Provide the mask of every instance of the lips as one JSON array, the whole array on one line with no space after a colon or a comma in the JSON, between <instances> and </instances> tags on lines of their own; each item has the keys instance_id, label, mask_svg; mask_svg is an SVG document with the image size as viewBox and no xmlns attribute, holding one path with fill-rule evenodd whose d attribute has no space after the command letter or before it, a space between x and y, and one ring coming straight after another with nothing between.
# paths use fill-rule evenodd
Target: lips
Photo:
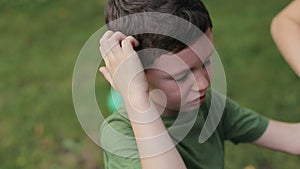
<instances>
[{"instance_id":1,"label":"lips","mask_svg":"<svg viewBox=\"0 0 300 169\"><path fill-rule=\"evenodd\" d=\"M203 95L196 99L192 101L193 104L197 104L198 105L202 104L205 100L206 96L206 94Z\"/></svg>"},{"instance_id":2,"label":"lips","mask_svg":"<svg viewBox=\"0 0 300 169\"><path fill-rule=\"evenodd\" d=\"M205 101L206 95L205 93L204 95L200 97L200 101L201 103Z\"/></svg>"}]
</instances>

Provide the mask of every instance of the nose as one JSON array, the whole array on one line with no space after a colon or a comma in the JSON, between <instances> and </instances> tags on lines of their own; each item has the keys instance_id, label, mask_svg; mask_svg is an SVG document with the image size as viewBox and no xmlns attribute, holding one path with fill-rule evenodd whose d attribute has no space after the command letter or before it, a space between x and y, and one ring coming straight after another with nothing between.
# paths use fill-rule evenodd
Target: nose
<instances>
[{"instance_id":1,"label":"nose","mask_svg":"<svg viewBox=\"0 0 300 169\"><path fill-rule=\"evenodd\" d=\"M192 88L193 91L197 91L202 92L206 91L209 88L210 84L210 79L208 73L205 68L203 69L201 69L194 71L193 76L194 74L194 82Z\"/></svg>"}]
</instances>

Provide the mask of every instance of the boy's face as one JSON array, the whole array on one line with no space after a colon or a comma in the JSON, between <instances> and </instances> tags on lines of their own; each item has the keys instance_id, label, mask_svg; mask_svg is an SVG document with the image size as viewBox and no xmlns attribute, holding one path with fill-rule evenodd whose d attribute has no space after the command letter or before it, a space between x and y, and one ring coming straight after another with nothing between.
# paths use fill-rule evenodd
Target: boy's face
<instances>
[{"instance_id":1,"label":"boy's face","mask_svg":"<svg viewBox=\"0 0 300 169\"><path fill-rule=\"evenodd\" d=\"M159 89L164 93L167 100L166 110L175 111L181 110L186 111L190 111L198 107L204 102L206 94L210 85L211 78L212 74L212 62L211 58L214 52L212 29L208 29L205 33L206 36L202 36L197 39L190 47L183 50L175 54L171 54L163 55L156 59L149 69L148 68L145 72L151 90L155 89ZM159 94L153 94L152 100L159 105L164 102Z\"/></svg>"}]
</instances>

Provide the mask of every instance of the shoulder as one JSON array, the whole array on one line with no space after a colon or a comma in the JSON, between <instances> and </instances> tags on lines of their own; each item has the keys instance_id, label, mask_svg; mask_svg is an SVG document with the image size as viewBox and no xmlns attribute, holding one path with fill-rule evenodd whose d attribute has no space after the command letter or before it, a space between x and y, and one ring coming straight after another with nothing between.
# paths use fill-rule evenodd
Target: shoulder
<instances>
[{"instance_id":1,"label":"shoulder","mask_svg":"<svg viewBox=\"0 0 300 169\"><path fill-rule=\"evenodd\" d=\"M202 112L204 112L205 118L211 118L208 120L206 119L206 121L218 122L218 126L217 130L224 140L230 140L235 143L242 142L250 142L255 140L263 134L266 129L268 125L268 119L264 117L256 112L248 108L242 106L235 101L226 96L215 91L211 91L208 95L207 99L202 107L206 110Z\"/></svg>"},{"instance_id":2,"label":"shoulder","mask_svg":"<svg viewBox=\"0 0 300 169\"><path fill-rule=\"evenodd\" d=\"M253 110L249 108L242 106L236 102L229 98L226 99L226 104L222 119L222 123L225 139L229 139L235 143L244 142L251 142L255 140L261 136L265 131L269 123L269 120L265 117Z\"/></svg>"}]
</instances>

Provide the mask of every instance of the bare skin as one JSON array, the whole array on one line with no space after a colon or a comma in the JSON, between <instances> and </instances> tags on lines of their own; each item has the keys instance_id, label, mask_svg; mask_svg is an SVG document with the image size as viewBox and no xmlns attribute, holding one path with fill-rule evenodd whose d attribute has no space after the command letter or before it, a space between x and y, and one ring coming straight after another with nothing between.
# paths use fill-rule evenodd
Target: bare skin
<instances>
[{"instance_id":1,"label":"bare skin","mask_svg":"<svg viewBox=\"0 0 300 169\"><path fill-rule=\"evenodd\" d=\"M149 101L149 87L140 61L136 53L133 49L133 46L137 46L138 42L131 36L127 37L119 32L115 33L111 31L107 31L100 41L100 50L105 61L106 66L100 68L100 71L109 82L122 96L130 119L135 119L135 115L146 114L152 114L157 117L159 113L155 109L151 108L151 104ZM181 169L185 169L186 167L182 159L166 130L161 118L156 118L149 123L144 122L140 119L138 123L131 120L131 123L137 143L139 153L141 157L150 156L146 158L141 158L141 164L143 169L163 169L168 168ZM162 142L166 145L172 147L170 150L160 154L149 154L149 150L157 149L157 145ZM118 71L119 67L127 70L126 73L121 73L125 70ZM159 140L152 139L158 135L161 136ZM126 66L122 67L120 63L124 62ZM121 40L122 47L118 44ZM149 141L143 141L143 139L151 140ZM147 121L150 119L143 119ZM159 152L160 150L155 151Z\"/></svg>"},{"instance_id":2,"label":"bare skin","mask_svg":"<svg viewBox=\"0 0 300 169\"><path fill-rule=\"evenodd\" d=\"M196 103L200 106L210 85L210 79L212 75L210 55L212 54L214 49L209 47L208 42L213 45L213 37L210 28L205 34L207 39L200 37L190 48L203 49L199 51L200 57L187 48L175 54L169 54L159 57L152 65L153 68L145 71L144 70L137 54L134 50L132 46L138 46L138 42L131 36L127 37L120 32L107 31L100 40L100 50L105 62L105 66L99 69L111 86L122 95L136 140L139 152L141 164L143 169L163 169L167 168L182 169L186 167L179 153L166 130L160 115L169 115L176 112L182 98L177 92L180 86L187 87L182 92L186 99L185 102L189 107ZM260 146L296 155L300 155L300 123L287 123L270 120L269 125L263 135L252 143ZM157 99L155 91L157 89L163 92L165 100L159 102L159 106L151 101L151 96ZM168 59L168 57L178 58L185 64L181 64L174 59ZM183 65L187 66L191 73L187 73L186 69ZM159 149L157 145L163 145Z\"/></svg>"},{"instance_id":3,"label":"bare skin","mask_svg":"<svg viewBox=\"0 0 300 169\"><path fill-rule=\"evenodd\" d=\"M271 26L271 33L274 40L278 48L286 60L290 65L299 77L300 77L300 9L300 0L294 0L277 15L273 20Z\"/></svg>"},{"instance_id":4,"label":"bare skin","mask_svg":"<svg viewBox=\"0 0 300 169\"><path fill-rule=\"evenodd\" d=\"M300 136L300 123L288 123L272 120L270 120L269 124L266 130L262 136L257 140L253 142L256 145L274 150L279 151L286 153L300 156L300 142L299 144Z\"/></svg>"}]
</instances>

